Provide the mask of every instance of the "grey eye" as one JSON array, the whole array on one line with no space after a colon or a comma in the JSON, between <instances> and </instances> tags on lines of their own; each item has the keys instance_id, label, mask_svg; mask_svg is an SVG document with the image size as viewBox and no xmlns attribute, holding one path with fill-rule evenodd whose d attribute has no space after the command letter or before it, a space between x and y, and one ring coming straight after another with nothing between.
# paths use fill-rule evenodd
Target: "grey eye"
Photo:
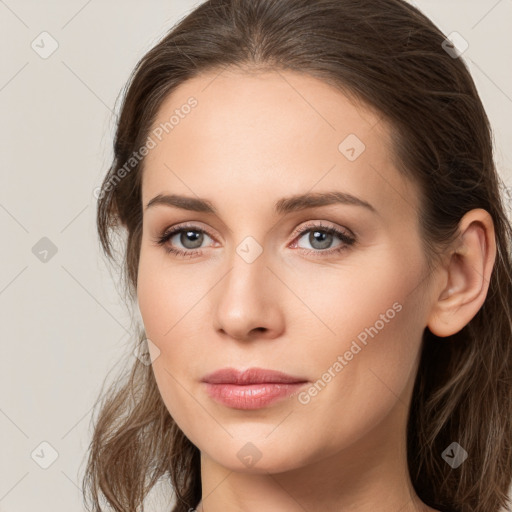
<instances>
[{"instance_id":1,"label":"grey eye","mask_svg":"<svg viewBox=\"0 0 512 512\"><path fill-rule=\"evenodd\" d=\"M305 233L297 240L299 240L307 236L307 240L311 247L302 247L298 243L299 247L308 249L311 248L317 250L322 250L331 248L331 245L336 236L323 230L319 229L311 229Z\"/></svg>"},{"instance_id":2,"label":"grey eye","mask_svg":"<svg viewBox=\"0 0 512 512\"><path fill-rule=\"evenodd\" d=\"M177 244L172 240L178 236L179 243L186 249L196 249L201 247L203 243L205 236L209 237L204 232L197 230L193 230L185 228L176 233L170 238L170 242L174 245Z\"/></svg>"}]
</instances>

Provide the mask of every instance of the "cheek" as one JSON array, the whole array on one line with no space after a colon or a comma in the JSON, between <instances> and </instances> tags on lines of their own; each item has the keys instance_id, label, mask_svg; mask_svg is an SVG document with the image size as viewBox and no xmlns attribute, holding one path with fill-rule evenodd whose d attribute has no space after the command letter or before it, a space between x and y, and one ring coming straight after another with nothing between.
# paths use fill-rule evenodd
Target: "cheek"
<instances>
[{"instance_id":1,"label":"cheek","mask_svg":"<svg viewBox=\"0 0 512 512\"><path fill-rule=\"evenodd\" d=\"M180 268L170 266L169 258L163 249L156 249L146 250L142 249L138 269L137 294L138 303L148 338L154 337L158 345L158 341L172 338L174 332L178 331L183 324L188 324L187 316L194 306L207 291L198 278L191 270L192 266Z\"/></svg>"},{"instance_id":2,"label":"cheek","mask_svg":"<svg viewBox=\"0 0 512 512\"><path fill-rule=\"evenodd\" d=\"M184 390L189 388L190 379L198 373L195 369L204 356L204 349L200 346L204 336L200 331L203 325L197 315L200 311L199 302L208 290L207 286L199 287L191 270L178 271L168 266L164 256L142 250L139 264L137 288L137 299L147 338L158 348L159 352L152 365L157 384L163 399L170 413L179 423L181 418L187 418L191 415L197 416L197 410L189 410L191 406L190 395Z\"/></svg>"},{"instance_id":3,"label":"cheek","mask_svg":"<svg viewBox=\"0 0 512 512\"><path fill-rule=\"evenodd\" d=\"M381 292L370 296L372 300L363 300L367 293L352 296L345 309L340 311L334 326L337 335L331 342L319 341L314 351L304 355L314 364L313 385L297 398L301 405L298 411L308 423L309 432L323 432L329 424L330 437L324 441L326 453L354 443L381 422L396 407L406 410L409 391L413 382L423 329L419 320L415 301L406 282L400 285L395 279L390 293L387 280L381 282L382 289L373 288L366 293Z\"/></svg>"},{"instance_id":4,"label":"cheek","mask_svg":"<svg viewBox=\"0 0 512 512\"><path fill-rule=\"evenodd\" d=\"M418 353L424 327L422 323L421 279L422 275L421 259L416 259L411 255L406 264L398 253L389 252L375 255L365 263L342 268L335 273L329 268L321 268L315 273L314 286L295 277L293 285L297 295L307 297L307 307L317 315L302 312L302 318L296 316L296 322L311 343L303 343L300 347L302 358L310 362L314 379L329 380L329 375L321 376L329 371L336 374L336 384L327 386L345 399L351 397L356 400L366 395L380 394L387 384L399 395L408 380ZM334 393L330 398L336 400Z\"/></svg>"},{"instance_id":5,"label":"cheek","mask_svg":"<svg viewBox=\"0 0 512 512\"><path fill-rule=\"evenodd\" d=\"M283 279L299 300L289 294L289 307L285 304L286 312L294 321L289 321L290 329L295 325L301 325L300 331L307 333L307 338L316 340L314 354L319 362L327 363L326 359L322 359L322 354L332 357L332 352L339 353L350 348L351 341L357 338L363 341L372 339L372 335L383 338L386 332L393 338L397 339L405 327L402 322L407 314L402 309L414 300L414 293L410 293L420 282L421 264L411 257L407 263L403 261L404 257L397 254L389 248L380 250L368 251L365 255L355 254L336 267L325 265L317 265L312 275L311 263L297 262L292 272L287 270ZM302 347L310 351L312 347L305 342Z\"/></svg>"}]
</instances>

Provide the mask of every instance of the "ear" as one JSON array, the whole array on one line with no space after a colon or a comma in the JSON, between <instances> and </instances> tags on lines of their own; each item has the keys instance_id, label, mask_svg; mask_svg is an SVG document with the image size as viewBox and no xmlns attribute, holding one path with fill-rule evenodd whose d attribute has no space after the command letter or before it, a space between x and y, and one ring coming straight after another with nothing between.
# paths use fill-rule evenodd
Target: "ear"
<instances>
[{"instance_id":1,"label":"ear","mask_svg":"<svg viewBox=\"0 0 512 512\"><path fill-rule=\"evenodd\" d=\"M440 274L439 285L435 290L436 297L429 316L427 325L431 332L437 336L444 337L455 334L468 324L480 309L486 299L490 279L496 255L496 246L493 220L485 209L473 209L465 214L459 223L459 235L447 258L447 263Z\"/></svg>"}]
</instances>

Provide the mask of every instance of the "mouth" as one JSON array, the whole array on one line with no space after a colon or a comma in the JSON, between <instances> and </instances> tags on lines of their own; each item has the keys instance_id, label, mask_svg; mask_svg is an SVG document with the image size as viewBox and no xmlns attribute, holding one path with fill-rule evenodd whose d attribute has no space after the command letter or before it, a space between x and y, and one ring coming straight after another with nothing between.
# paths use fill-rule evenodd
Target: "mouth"
<instances>
[{"instance_id":1,"label":"mouth","mask_svg":"<svg viewBox=\"0 0 512 512\"><path fill-rule=\"evenodd\" d=\"M299 388L310 382L307 379L290 375L282 372L258 368L251 368L244 371L239 371L233 368L225 368L207 375L200 381L205 385L205 389L210 398L225 406L236 409L259 409L265 407L296 393Z\"/></svg>"}]
</instances>

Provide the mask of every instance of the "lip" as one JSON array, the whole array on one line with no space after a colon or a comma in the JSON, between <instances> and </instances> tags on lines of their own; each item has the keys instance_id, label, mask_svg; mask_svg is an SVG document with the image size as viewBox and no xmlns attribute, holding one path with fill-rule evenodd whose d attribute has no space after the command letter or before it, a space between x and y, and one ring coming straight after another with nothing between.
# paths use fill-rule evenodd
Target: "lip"
<instances>
[{"instance_id":1,"label":"lip","mask_svg":"<svg viewBox=\"0 0 512 512\"><path fill-rule=\"evenodd\" d=\"M228 407L236 409L257 409L265 407L296 393L298 389L308 383L307 379L290 375L279 371L257 368L250 368L244 371L240 371L233 368L225 368L206 375L201 381L205 386L206 391L212 399Z\"/></svg>"},{"instance_id":2,"label":"lip","mask_svg":"<svg viewBox=\"0 0 512 512\"><path fill-rule=\"evenodd\" d=\"M225 368L206 375L201 381L212 384L226 384L245 385L271 383L276 384L290 384L307 382L307 378L297 377L278 371L258 368L250 368L244 371L240 371L233 368Z\"/></svg>"}]
</instances>

